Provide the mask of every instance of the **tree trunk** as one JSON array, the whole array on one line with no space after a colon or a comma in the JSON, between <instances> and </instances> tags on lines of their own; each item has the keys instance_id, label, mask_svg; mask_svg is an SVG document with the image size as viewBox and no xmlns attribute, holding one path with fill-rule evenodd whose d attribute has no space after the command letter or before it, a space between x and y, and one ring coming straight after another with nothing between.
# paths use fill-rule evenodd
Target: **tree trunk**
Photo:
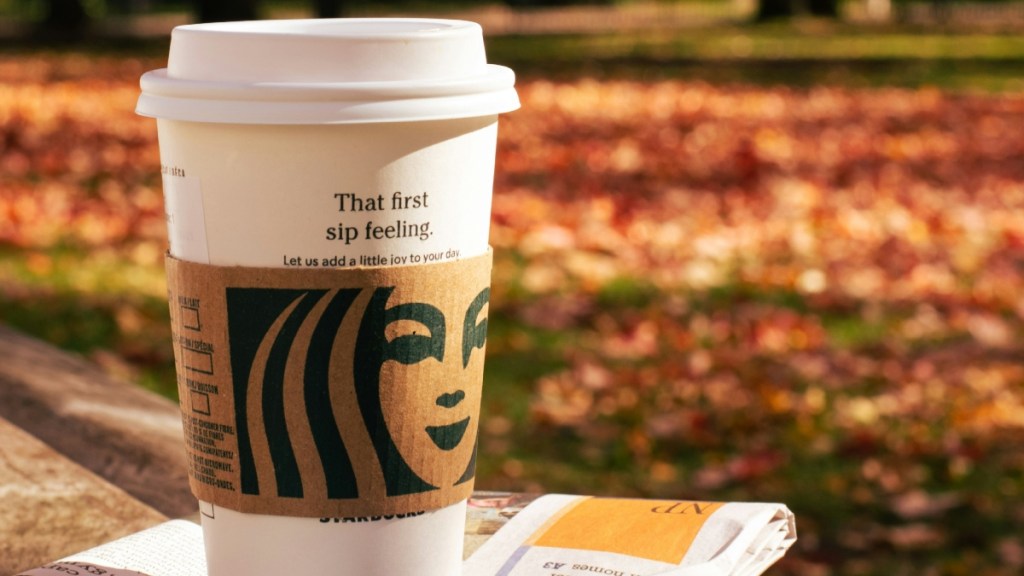
<instances>
[{"instance_id":1,"label":"tree trunk","mask_svg":"<svg viewBox=\"0 0 1024 576\"><path fill-rule=\"evenodd\" d=\"M194 4L196 17L199 22L215 22L259 19L258 0L195 0Z\"/></svg>"},{"instance_id":2,"label":"tree trunk","mask_svg":"<svg viewBox=\"0 0 1024 576\"><path fill-rule=\"evenodd\" d=\"M756 20L760 22L791 17L795 14L795 8L792 0L760 0L759 2Z\"/></svg>"},{"instance_id":3,"label":"tree trunk","mask_svg":"<svg viewBox=\"0 0 1024 576\"><path fill-rule=\"evenodd\" d=\"M39 31L44 37L62 39L73 39L79 37L87 27L89 19L81 0L47 0L45 16L40 25Z\"/></svg>"},{"instance_id":4,"label":"tree trunk","mask_svg":"<svg viewBox=\"0 0 1024 576\"><path fill-rule=\"evenodd\" d=\"M838 18L839 14L838 9L838 0L808 0L808 9L812 15L831 18Z\"/></svg>"},{"instance_id":5,"label":"tree trunk","mask_svg":"<svg viewBox=\"0 0 1024 576\"><path fill-rule=\"evenodd\" d=\"M347 16L350 2L343 0L314 0L314 11L317 18L333 18Z\"/></svg>"}]
</instances>

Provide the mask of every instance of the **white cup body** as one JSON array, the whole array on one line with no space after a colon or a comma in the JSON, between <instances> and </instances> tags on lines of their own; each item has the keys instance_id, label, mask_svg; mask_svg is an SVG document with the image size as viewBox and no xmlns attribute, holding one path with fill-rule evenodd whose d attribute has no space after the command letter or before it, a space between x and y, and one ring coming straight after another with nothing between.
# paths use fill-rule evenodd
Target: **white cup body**
<instances>
[{"instance_id":1,"label":"white cup body","mask_svg":"<svg viewBox=\"0 0 1024 576\"><path fill-rule=\"evenodd\" d=\"M410 518L361 522L345 522L328 519L325 523L318 519L246 514L223 508L216 508L214 519L208 516L210 505L201 502L201 515L209 576L266 576L288 574L331 576L457 576L461 574L462 554L467 504L463 501L448 507Z\"/></svg>"},{"instance_id":2,"label":"white cup body","mask_svg":"<svg viewBox=\"0 0 1024 576\"><path fill-rule=\"evenodd\" d=\"M179 259L209 264L260 267L306 266L311 258L380 265L423 263L434 256L443 261L480 255L487 251L497 125L496 116L441 121L344 125L237 125L158 120L158 126L171 255ZM465 501L415 517L362 522L249 514L200 502L210 576L275 576L286 573L350 576L453 576L460 571L466 507Z\"/></svg>"},{"instance_id":3,"label":"white cup body","mask_svg":"<svg viewBox=\"0 0 1024 576\"><path fill-rule=\"evenodd\" d=\"M453 120L349 125L237 125L158 120L164 191L168 217L171 255L184 260L210 264L269 267L307 266L315 257L320 267L327 267L332 258L346 258L343 266L428 264L480 255L487 251L497 126L497 116Z\"/></svg>"}]
</instances>

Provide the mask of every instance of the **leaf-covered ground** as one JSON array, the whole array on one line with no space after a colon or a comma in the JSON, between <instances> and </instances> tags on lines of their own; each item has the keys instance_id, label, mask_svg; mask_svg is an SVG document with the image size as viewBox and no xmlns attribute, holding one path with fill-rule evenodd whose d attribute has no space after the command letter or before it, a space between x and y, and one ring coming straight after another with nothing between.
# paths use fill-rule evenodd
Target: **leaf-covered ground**
<instances>
[{"instance_id":1,"label":"leaf-covered ground","mask_svg":"<svg viewBox=\"0 0 1024 576\"><path fill-rule=\"evenodd\" d=\"M808 575L1014 575L1024 571L1024 138L1024 94L969 95L927 89L763 88L670 82L526 81L519 83L524 108L502 119L491 238L496 252L479 488L787 502L797 512L801 541L775 573ZM165 241L154 124L133 114L139 73L159 63L117 58L21 55L0 58L0 320L88 355L109 369L162 390L174 389L161 262Z\"/></svg>"}]
</instances>

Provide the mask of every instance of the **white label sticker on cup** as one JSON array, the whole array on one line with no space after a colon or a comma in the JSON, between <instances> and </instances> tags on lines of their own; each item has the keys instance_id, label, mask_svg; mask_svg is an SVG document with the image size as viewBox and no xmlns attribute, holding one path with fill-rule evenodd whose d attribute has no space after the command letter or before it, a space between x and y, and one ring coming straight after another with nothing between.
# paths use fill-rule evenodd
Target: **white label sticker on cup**
<instances>
[{"instance_id":1,"label":"white label sticker on cup","mask_svg":"<svg viewBox=\"0 0 1024 576\"><path fill-rule=\"evenodd\" d=\"M209 264L209 258L203 201L200 183L198 178L187 176L184 169L174 166L162 165L161 169L171 253L180 257L184 256L193 261Z\"/></svg>"}]
</instances>

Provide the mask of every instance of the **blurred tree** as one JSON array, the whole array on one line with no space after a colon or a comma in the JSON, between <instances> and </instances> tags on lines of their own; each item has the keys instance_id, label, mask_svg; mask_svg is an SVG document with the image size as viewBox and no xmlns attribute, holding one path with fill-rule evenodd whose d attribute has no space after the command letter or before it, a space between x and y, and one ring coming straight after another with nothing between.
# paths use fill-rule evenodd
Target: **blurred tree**
<instances>
[{"instance_id":1,"label":"blurred tree","mask_svg":"<svg viewBox=\"0 0 1024 576\"><path fill-rule=\"evenodd\" d=\"M760 0L756 19L758 21L764 21L782 18L787 18L793 16L795 12L794 6L792 0Z\"/></svg>"},{"instance_id":2,"label":"blurred tree","mask_svg":"<svg viewBox=\"0 0 1024 576\"><path fill-rule=\"evenodd\" d=\"M759 0L756 21L764 21L791 17L801 12L805 7L807 12L815 16L834 18L839 17L838 6L838 0L806 0L806 6L798 0Z\"/></svg>"},{"instance_id":3,"label":"blurred tree","mask_svg":"<svg viewBox=\"0 0 1024 576\"><path fill-rule=\"evenodd\" d=\"M833 18L838 18L839 14L838 9L838 0L809 0L808 7L809 11L812 15Z\"/></svg>"},{"instance_id":4,"label":"blurred tree","mask_svg":"<svg viewBox=\"0 0 1024 576\"><path fill-rule=\"evenodd\" d=\"M611 5L615 3L615 0L504 0L504 3L512 7L534 7L557 6L584 5L588 4L595 5Z\"/></svg>"},{"instance_id":5,"label":"blurred tree","mask_svg":"<svg viewBox=\"0 0 1024 576\"><path fill-rule=\"evenodd\" d=\"M319 18L333 18L347 15L351 2L347 0L313 0L315 16Z\"/></svg>"},{"instance_id":6,"label":"blurred tree","mask_svg":"<svg viewBox=\"0 0 1024 576\"><path fill-rule=\"evenodd\" d=\"M89 17L81 0L46 0L45 15L39 26L38 32L42 35L49 38L73 38L82 34L88 25Z\"/></svg>"},{"instance_id":7,"label":"blurred tree","mask_svg":"<svg viewBox=\"0 0 1024 576\"><path fill-rule=\"evenodd\" d=\"M196 17L199 22L211 22L259 19L259 0L194 0L194 6Z\"/></svg>"}]
</instances>

